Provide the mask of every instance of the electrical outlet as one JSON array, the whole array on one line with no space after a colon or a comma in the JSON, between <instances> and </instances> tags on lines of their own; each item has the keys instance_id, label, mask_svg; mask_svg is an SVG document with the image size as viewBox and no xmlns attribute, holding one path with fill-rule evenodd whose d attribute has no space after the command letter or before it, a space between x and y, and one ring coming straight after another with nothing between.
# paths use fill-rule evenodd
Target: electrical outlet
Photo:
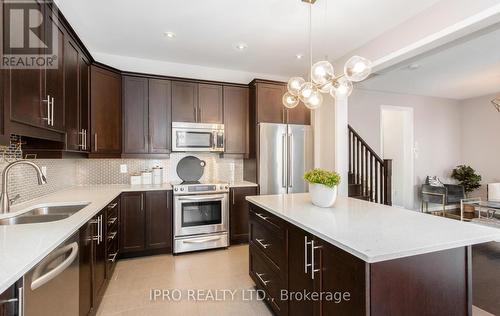
<instances>
[{"instance_id":1,"label":"electrical outlet","mask_svg":"<svg viewBox=\"0 0 500 316\"><path fill-rule=\"evenodd\" d=\"M42 166L41 169L42 174L46 177L47 177L47 167L46 166Z\"/></svg>"},{"instance_id":2,"label":"electrical outlet","mask_svg":"<svg viewBox=\"0 0 500 316\"><path fill-rule=\"evenodd\" d=\"M120 173L127 173L128 171L127 165L125 164L121 164L120 167Z\"/></svg>"}]
</instances>

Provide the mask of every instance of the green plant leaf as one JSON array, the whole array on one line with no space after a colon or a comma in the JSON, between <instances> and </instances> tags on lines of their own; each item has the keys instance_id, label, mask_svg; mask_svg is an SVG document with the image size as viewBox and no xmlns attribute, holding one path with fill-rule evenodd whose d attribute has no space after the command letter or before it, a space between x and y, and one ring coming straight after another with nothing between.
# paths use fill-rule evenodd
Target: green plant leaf
<instances>
[{"instance_id":1,"label":"green plant leaf","mask_svg":"<svg viewBox=\"0 0 500 316\"><path fill-rule=\"evenodd\" d=\"M322 184L328 187L332 188L340 183L341 179L340 175L336 172L326 170L318 168L316 168L309 171L305 172L304 176L304 180L310 183L318 184Z\"/></svg>"}]
</instances>

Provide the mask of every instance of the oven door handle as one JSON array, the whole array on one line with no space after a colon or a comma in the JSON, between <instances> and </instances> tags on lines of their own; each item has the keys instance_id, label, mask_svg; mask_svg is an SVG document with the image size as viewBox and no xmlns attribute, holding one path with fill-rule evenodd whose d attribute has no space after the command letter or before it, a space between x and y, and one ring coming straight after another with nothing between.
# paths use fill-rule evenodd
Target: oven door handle
<instances>
[{"instance_id":1,"label":"oven door handle","mask_svg":"<svg viewBox=\"0 0 500 316\"><path fill-rule=\"evenodd\" d=\"M224 199L224 196L207 196L201 197L203 196L198 197L198 196L196 197L179 197L178 200L181 201L220 201Z\"/></svg>"},{"instance_id":2,"label":"oven door handle","mask_svg":"<svg viewBox=\"0 0 500 316\"><path fill-rule=\"evenodd\" d=\"M221 236L217 236L213 237L209 237L200 239L190 240L184 240L183 243L192 243L196 244L199 243L203 243L207 242L216 241L221 239Z\"/></svg>"}]
</instances>

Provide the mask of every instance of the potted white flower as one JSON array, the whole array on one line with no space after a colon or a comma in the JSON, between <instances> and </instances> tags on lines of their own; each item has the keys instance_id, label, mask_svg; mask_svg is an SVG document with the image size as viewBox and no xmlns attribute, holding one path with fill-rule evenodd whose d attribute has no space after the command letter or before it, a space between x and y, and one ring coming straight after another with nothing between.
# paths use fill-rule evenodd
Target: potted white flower
<instances>
[{"instance_id":1,"label":"potted white flower","mask_svg":"<svg viewBox=\"0 0 500 316\"><path fill-rule=\"evenodd\" d=\"M333 206L336 200L337 196L337 188L339 183L341 179L338 173L317 168L312 170L308 171L304 174L304 179L310 184L309 187L312 200L313 204L320 207L329 207Z\"/></svg>"}]
</instances>

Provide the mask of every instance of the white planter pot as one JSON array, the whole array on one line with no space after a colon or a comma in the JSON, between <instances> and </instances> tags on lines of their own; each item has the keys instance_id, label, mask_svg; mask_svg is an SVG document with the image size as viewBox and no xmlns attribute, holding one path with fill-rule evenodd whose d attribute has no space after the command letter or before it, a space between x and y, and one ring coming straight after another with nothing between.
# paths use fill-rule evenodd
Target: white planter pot
<instances>
[{"instance_id":1,"label":"white planter pot","mask_svg":"<svg viewBox=\"0 0 500 316\"><path fill-rule=\"evenodd\" d=\"M337 185L332 188L320 184L309 183L309 189L312 199L312 203L317 206L322 207L330 207L334 205L336 201L337 195Z\"/></svg>"}]
</instances>

